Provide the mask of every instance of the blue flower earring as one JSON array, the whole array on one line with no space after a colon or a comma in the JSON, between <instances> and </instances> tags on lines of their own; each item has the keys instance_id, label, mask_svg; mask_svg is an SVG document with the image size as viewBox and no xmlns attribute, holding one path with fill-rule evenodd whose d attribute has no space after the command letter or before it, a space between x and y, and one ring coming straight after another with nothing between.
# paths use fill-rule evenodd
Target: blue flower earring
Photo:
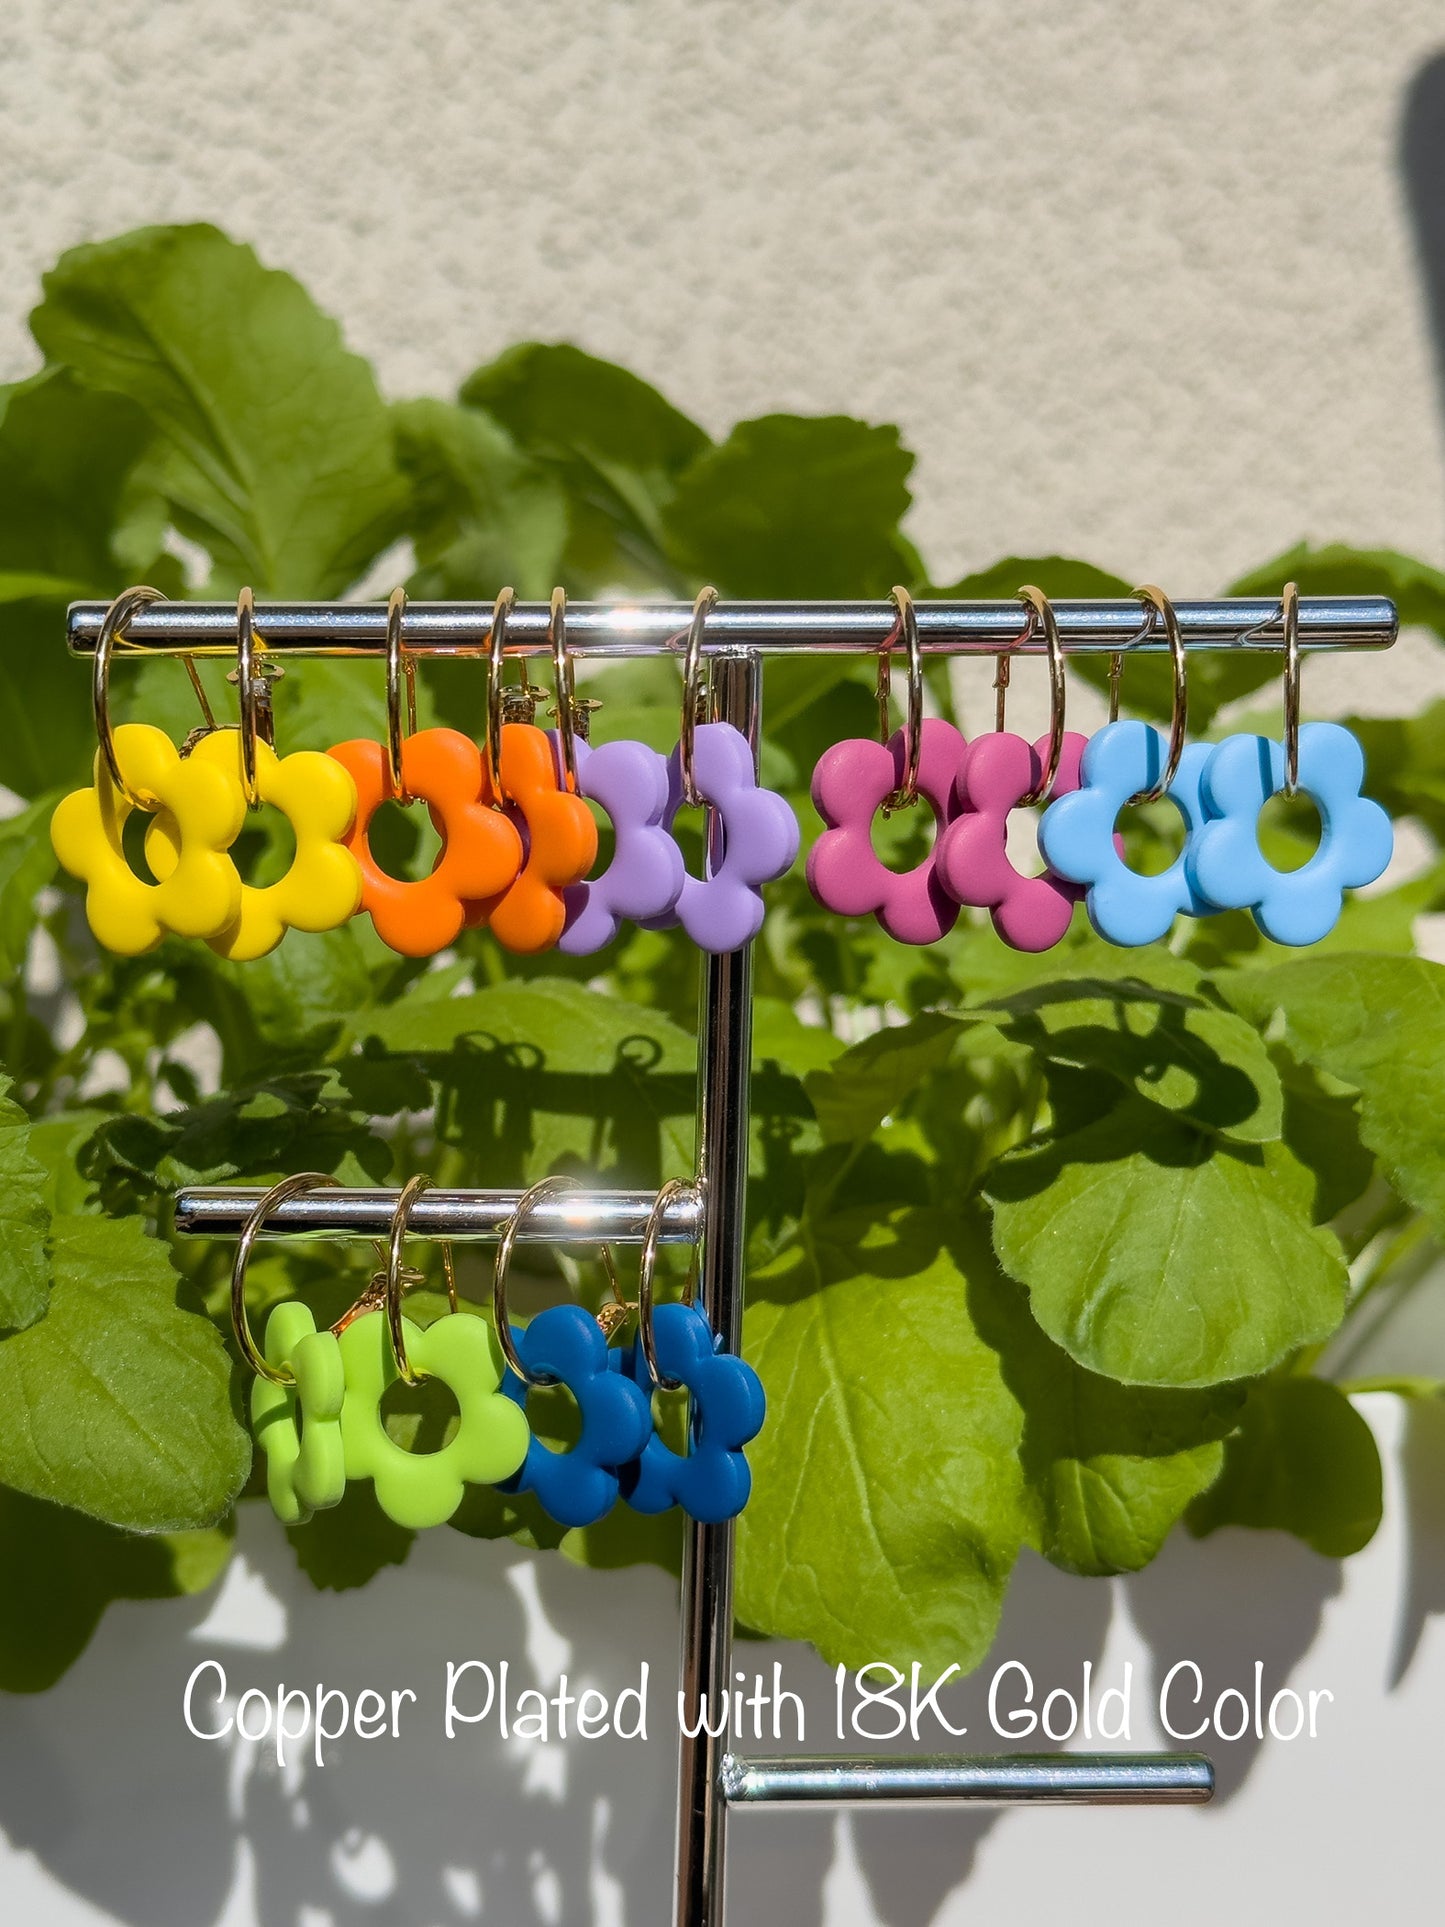
<instances>
[{"instance_id":1,"label":"blue flower earring","mask_svg":"<svg viewBox=\"0 0 1445 1927\"><path fill-rule=\"evenodd\" d=\"M493 1284L493 1309L497 1334L507 1365L501 1392L524 1410L531 1388L559 1384L572 1393L581 1421L580 1435L571 1449L556 1450L533 1434L520 1470L499 1489L532 1492L553 1520L568 1527L588 1526L603 1518L615 1503L619 1492L619 1468L642 1453L653 1425L648 1394L628 1375L613 1368L606 1334L598 1320L577 1303L558 1304L535 1315L519 1337L513 1334L507 1310L506 1282L516 1235L536 1204L548 1197L579 1189L577 1182L564 1176L545 1179L524 1193L507 1224L497 1250ZM611 1272L611 1256L603 1246L604 1258Z\"/></svg>"},{"instance_id":2,"label":"blue flower earring","mask_svg":"<svg viewBox=\"0 0 1445 1927\"><path fill-rule=\"evenodd\" d=\"M1393 853L1393 825L1382 806L1360 794L1366 770L1362 748L1350 731L1337 723L1313 722L1301 726L1297 586L1291 582L1281 596L1281 618L1285 633L1285 735L1282 744L1252 734L1231 736L1212 751L1204 771L1203 794L1209 817L1185 857L1193 884L1222 908L1251 910L1263 935L1280 944L1303 945L1319 941L1334 927L1342 911L1344 890L1374 882L1384 873ZM1301 792L1313 799L1321 819L1321 838L1315 854L1296 871L1278 871L1265 858L1259 846L1259 813L1274 794L1292 797Z\"/></svg>"},{"instance_id":3,"label":"blue flower earring","mask_svg":"<svg viewBox=\"0 0 1445 1927\"><path fill-rule=\"evenodd\" d=\"M653 1307L653 1275L663 1219L670 1202L688 1187L674 1180L660 1191L644 1237L639 1279L638 1333L630 1355L622 1354L619 1368L641 1389L650 1410L654 1391L686 1388L689 1398L687 1452L674 1452L653 1429L637 1459L622 1469L622 1492L632 1509L654 1515L677 1505L700 1523L718 1524L733 1517L747 1504L752 1478L742 1447L760 1431L765 1415L764 1389L755 1371L740 1358L720 1351L720 1341L700 1309L684 1302Z\"/></svg>"},{"instance_id":4,"label":"blue flower earring","mask_svg":"<svg viewBox=\"0 0 1445 1927\"><path fill-rule=\"evenodd\" d=\"M1165 935L1177 913L1200 917L1219 907L1200 886L1187 861L1206 819L1203 773L1213 751L1207 744L1185 745L1188 711L1185 651L1175 611L1161 591L1148 585L1135 592L1150 612L1141 636L1147 636L1157 617L1163 621L1173 664L1173 709L1169 738L1144 721L1117 719L1120 655L1115 656L1111 679L1110 721L1086 744L1080 763L1080 788L1058 798L1043 812L1038 831L1039 846L1051 871L1086 888L1085 905L1094 929L1108 941L1125 947L1149 944ZM1128 866L1113 827L1120 810L1129 803L1158 801L1166 796L1178 808L1186 827L1186 845L1171 865L1158 875L1143 875Z\"/></svg>"}]
</instances>

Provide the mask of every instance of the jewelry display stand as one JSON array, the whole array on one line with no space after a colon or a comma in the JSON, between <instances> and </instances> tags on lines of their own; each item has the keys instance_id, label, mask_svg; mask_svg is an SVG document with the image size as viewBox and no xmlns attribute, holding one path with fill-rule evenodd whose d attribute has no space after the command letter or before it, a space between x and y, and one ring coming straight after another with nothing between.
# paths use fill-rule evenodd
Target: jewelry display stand
<instances>
[{"instance_id":1,"label":"jewelry display stand","mask_svg":"<svg viewBox=\"0 0 1445 1927\"><path fill-rule=\"evenodd\" d=\"M964 1802L976 1804L1176 1804L1206 1802L1214 1789L1211 1762L1192 1754L959 1757L739 1757L706 1730L680 1740L674 1927L723 1927L727 1817L734 1806ZM667 1210L664 1241L700 1245L699 1303L726 1352L742 1350L752 1015L750 948L702 957L698 1055L698 1151L695 1181ZM897 645L898 610L886 602L718 602L707 616L701 654L711 674L708 716L735 725L758 749L764 662L773 657L845 652L872 657ZM681 1686L688 1709L716 1707L732 1683L734 1527L685 1522L681 1594ZM388 644L385 604L273 604L255 610L256 656L272 664L309 657L384 658ZM578 660L657 655L680 658L694 610L679 603L575 603L567 607L567 649ZM1044 653L1033 628L1020 640L1020 603L921 601L914 606L922 657ZM609 1190L549 1197L519 1232L527 1241L556 1244L641 1243L655 1193ZM116 656L235 656L235 605L158 601L135 611ZM397 1190L336 1188L287 1200L266 1220L261 1235L384 1240L397 1207ZM1185 649L1282 652L1286 630L1280 599L1248 598L1174 603ZM1162 654L1168 645L1133 600L1053 602L1059 639L1069 655ZM1298 601L1298 651L1387 648L1396 638L1396 610L1386 598L1303 597ZM499 1239L521 1193L428 1189L415 1201L408 1232L421 1239L484 1242ZM492 605L413 603L406 607L406 650L416 657L487 659ZM189 1236L235 1238L263 1192L239 1187L191 1187L176 1198L176 1228ZM549 605L517 602L506 623L507 657L549 655ZM69 612L71 651L92 655L107 605L79 602Z\"/></svg>"}]
</instances>

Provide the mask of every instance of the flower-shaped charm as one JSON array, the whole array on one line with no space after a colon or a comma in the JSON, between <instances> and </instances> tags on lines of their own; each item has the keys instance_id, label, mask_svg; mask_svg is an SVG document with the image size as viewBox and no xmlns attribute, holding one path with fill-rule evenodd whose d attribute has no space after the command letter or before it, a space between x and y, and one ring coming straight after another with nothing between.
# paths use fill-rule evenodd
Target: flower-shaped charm
<instances>
[{"instance_id":1,"label":"flower-shaped charm","mask_svg":"<svg viewBox=\"0 0 1445 1927\"><path fill-rule=\"evenodd\" d=\"M278 1304L268 1316L263 1353L270 1364L293 1374L294 1384L277 1383L259 1376L252 1386L250 1407L253 1433L266 1458L268 1496L277 1517L285 1524L303 1523L315 1511L336 1506L344 1495L346 1480L341 1418L346 1389L340 1342L330 1331L318 1331L306 1305L294 1301Z\"/></svg>"},{"instance_id":2,"label":"flower-shaped charm","mask_svg":"<svg viewBox=\"0 0 1445 1927\"><path fill-rule=\"evenodd\" d=\"M526 1457L530 1434L524 1413L498 1390L503 1374L502 1354L493 1330L480 1316L447 1312L424 1329L404 1320L405 1353L414 1370L436 1377L454 1393L461 1417L454 1437L437 1452L411 1453L389 1437L381 1410L383 1396L399 1378L385 1313L376 1310L357 1317L339 1336L347 1384L342 1426L348 1477L373 1479L378 1505L397 1524L413 1530L446 1522L461 1503L466 1483L492 1484L512 1476Z\"/></svg>"},{"instance_id":3,"label":"flower-shaped charm","mask_svg":"<svg viewBox=\"0 0 1445 1927\"><path fill-rule=\"evenodd\" d=\"M1015 950L1040 953L1055 946L1067 932L1075 905L1084 897L1084 887L1048 871L1032 876L1021 874L1007 856L1008 815L1042 782L1049 748L1048 736L1033 744L1006 730L977 738L968 748L956 782L954 815L937 840L938 879L959 903L990 910L996 933ZM1076 791L1080 780L1080 761L1087 739L1077 732L1064 732L1050 800Z\"/></svg>"},{"instance_id":4,"label":"flower-shaped charm","mask_svg":"<svg viewBox=\"0 0 1445 1927\"><path fill-rule=\"evenodd\" d=\"M1186 827L1186 844L1174 862L1158 875L1146 875L1128 868L1113 829L1120 809L1156 783L1167 765L1168 743L1159 730L1137 719L1108 723L1085 745L1080 766L1080 788L1050 804L1039 822L1039 845L1046 862L1057 875L1087 887L1084 903L1097 934L1120 946L1139 946L1165 935L1176 913L1201 916L1218 907L1194 888L1185 859L1207 815L1201 792L1203 769L1213 751L1206 743L1185 746L1168 797L1179 810Z\"/></svg>"},{"instance_id":5,"label":"flower-shaped charm","mask_svg":"<svg viewBox=\"0 0 1445 1927\"><path fill-rule=\"evenodd\" d=\"M416 881L395 878L380 868L369 849L368 832L374 814L391 796L385 745L360 738L336 746L329 752L351 775L357 791L356 821L347 843L362 868L361 908L369 913L379 936L393 949L412 958L432 955L454 942L463 928L469 902L501 891L516 878L523 862L522 842L514 825L494 806L481 752L465 735L447 728L432 728L405 737L401 752L401 784L409 797L425 802L444 845L429 875Z\"/></svg>"},{"instance_id":6,"label":"flower-shaped charm","mask_svg":"<svg viewBox=\"0 0 1445 1927\"><path fill-rule=\"evenodd\" d=\"M520 872L497 894L467 906L467 924L487 923L496 939L506 948L521 954L534 954L556 946L566 922L565 890L581 882L597 856L597 827L583 798L562 789L549 735L533 723L504 723L501 734L500 778L504 804L519 823L524 859Z\"/></svg>"},{"instance_id":7,"label":"flower-shaped charm","mask_svg":"<svg viewBox=\"0 0 1445 1927\"><path fill-rule=\"evenodd\" d=\"M257 793L287 817L295 836L295 855L284 876L266 887L242 886L240 907L234 921L207 942L219 955L237 961L255 960L275 948L290 927L317 933L337 928L357 912L363 891L360 865L343 841L354 826L357 790L347 770L329 755L303 750L280 758L264 740L255 744ZM224 728L201 737L188 758L214 767L239 788L243 783L240 733ZM172 812L158 813L146 832L145 851L153 875L162 880L174 872L181 853L180 829Z\"/></svg>"},{"instance_id":8,"label":"flower-shaped charm","mask_svg":"<svg viewBox=\"0 0 1445 1927\"><path fill-rule=\"evenodd\" d=\"M937 870L939 837L955 811L955 783L968 746L960 732L943 719L929 718L922 723L917 790L933 809L936 839L925 860L907 872L892 871L882 862L872 844L872 824L877 811L904 784L908 740L900 728L885 745L869 739L850 739L827 749L815 768L811 789L813 801L827 827L809 853L806 880L822 907L846 917L872 914L893 940L918 946L940 940L956 923L960 903L945 890Z\"/></svg>"},{"instance_id":9,"label":"flower-shaped charm","mask_svg":"<svg viewBox=\"0 0 1445 1927\"><path fill-rule=\"evenodd\" d=\"M1393 853L1393 827L1383 807L1360 794L1366 770L1362 748L1350 730L1334 722L1311 722L1300 727L1298 742L1298 787L1316 803L1321 821L1320 846L1299 869L1282 873L1267 862L1258 844L1258 819L1265 802L1285 786L1284 745L1259 736L1239 735L1227 738L1211 754L1204 770L1203 790L1210 817L1194 841L1187 858L1196 889L1222 908L1251 910L1266 938L1285 945L1305 945L1322 939L1339 919L1345 888L1358 888L1380 878Z\"/></svg>"},{"instance_id":10,"label":"flower-shaped charm","mask_svg":"<svg viewBox=\"0 0 1445 1927\"><path fill-rule=\"evenodd\" d=\"M640 922L667 916L675 907L686 877L682 854L664 823L669 801L668 759L641 742L617 739L594 748L579 738L574 744L579 794L605 809L614 830L614 854L602 874L564 889L566 924L557 946L565 955L590 955L615 939L624 920ZM555 732L549 732L560 769L560 750Z\"/></svg>"},{"instance_id":11,"label":"flower-shaped charm","mask_svg":"<svg viewBox=\"0 0 1445 1927\"><path fill-rule=\"evenodd\" d=\"M86 915L99 943L121 955L136 956L156 946L166 933L210 939L229 926L239 910L242 884L228 851L241 828L246 809L244 793L215 766L182 756L161 729L138 722L116 727L113 739L117 761L130 792L173 817L179 835L175 869L164 880L146 884L132 869L123 851L123 827L134 806L113 784L101 753L96 754L93 787L68 794L57 806L51 821L51 842L60 865L87 884Z\"/></svg>"},{"instance_id":12,"label":"flower-shaped charm","mask_svg":"<svg viewBox=\"0 0 1445 1927\"><path fill-rule=\"evenodd\" d=\"M646 928L656 930L682 926L699 949L714 953L732 952L753 940L762 926L765 909L760 887L781 877L795 861L800 841L797 820L783 797L758 785L752 748L746 737L730 723L699 723L694 733L693 772L696 793L716 812L723 850L722 860L701 879L686 873L675 907L665 915L637 920ZM664 822L670 831L684 800L680 747L668 759L668 802Z\"/></svg>"},{"instance_id":13,"label":"flower-shaped charm","mask_svg":"<svg viewBox=\"0 0 1445 1927\"><path fill-rule=\"evenodd\" d=\"M718 1351L719 1343L700 1309L675 1302L657 1307L654 1314L655 1349L662 1374L687 1386L690 1396L690 1450L683 1456L671 1450L654 1431L638 1459L621 1469L622 1494L639 1513L661 1513L676 1504L701 1523L720 1523L742 1511L751 1491L751 1473L741 1448L760 1431L765 1415L765 1394L756 1372L740 1358ZM651 1399L655 1387L639 1338L620 1365Z\"/></svg>"},{"instance_id":14,"label":"flower-shaped charm","mask_svg":"<svg viewBox=\"0 0 1445 1927\"><path fill-rule=\"evenodd\" d=\"M597 1522L612 1508L619 1492L618 1467L639 1457L653 1428L647 1394L629 1377L609 1368L609 1346L595 1319L578 1304L561 1304L537 1314L516 1341L518 1354L529 1373L564 1385L573 1396L581 1419L581 1434L571 1449L557 1452L533 1435L521 1471L506 1484L509 1491L532 1491L549 1515L564 1526L579 1527ZM503 1393L524 1409L529 1386L509 1370L502 1383Z\"/></svg>"}]
</instances>

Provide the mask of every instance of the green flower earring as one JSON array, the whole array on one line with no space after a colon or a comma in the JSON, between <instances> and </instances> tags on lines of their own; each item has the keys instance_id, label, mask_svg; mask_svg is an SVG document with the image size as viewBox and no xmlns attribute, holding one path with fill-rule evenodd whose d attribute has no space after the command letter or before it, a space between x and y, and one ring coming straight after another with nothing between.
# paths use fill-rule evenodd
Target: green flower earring
<instances>
[{"instance_id":1,"label":"green flower earring","mask_svg":"<svg viewBox=\"0 0 1445 1927\"><path fill-rule=\"evenodd\" d=\"M265 1355L268 1362L290 1373L290 1380L258 1377L252 1386L250 1406L253 1433L266 1458L267 1493L277 1517L287 1524L303 1523L314 1512L338 1505L345 1492L346 1474L341 1420L346 1389L340 1341L331 1330L317 1331L310 1309L298 1301L277 1304L266 1322Z\"/></svg>"},{"instance_id":2,"label":"green flower earring","mask_svg":"<svg viewBox=\"0 0 1445 1927\"><path fill-rule=\"evenodd\" d=\"M345 1389L341 1349L333 1330L318 1331L309 1308L296 1301L276 1305L267 1321L264 1352L256 1346L245 1303L245 1274L253 1246L268 1216L285 1200L337 1181L325 1174L302 1173L282 1181L260 1199L242 1228L233 1264L231 1284L232 1326L241 1358L255 1375L250 1402L253 1431L266 1460L268 1497L278 1518L288 1525L305 1521L314 1511L336 1506L344 1494L346 1478L341 1420Z\"/></svg>"},{"instance_id":3,"label":"green flower earring","mask_svg":"<svg viewBox=\"0 0 1445 1927\"><path fill-rule=\"evenodd\" d=\"M526 1456L531 1434L523 1411L499 1390L505 1365L494 1331L480 1316L459 1311L447 1252L447 1276L452 1309L424 1329L402 1315L404 1286L417 1279L402 1266L407 1219L415 1199L430 1182L419 1174L403 1188L393 1222L386 1275L386 1310L365 1313L346 1326L338 1340L345 1380L341 1427L347 1475L372 1479L380 1508L397 1524L413 1530L446 1522L459 1507L467 1483L493 1484L516 1473ZM456 1398L461 1418L453 1438L437 1452L416 1454L399 1445L386 1430L381 1408L386 1392L398 1381L414 1386L430 1376L445 1384Z\"/></svg>"}]
</instances>

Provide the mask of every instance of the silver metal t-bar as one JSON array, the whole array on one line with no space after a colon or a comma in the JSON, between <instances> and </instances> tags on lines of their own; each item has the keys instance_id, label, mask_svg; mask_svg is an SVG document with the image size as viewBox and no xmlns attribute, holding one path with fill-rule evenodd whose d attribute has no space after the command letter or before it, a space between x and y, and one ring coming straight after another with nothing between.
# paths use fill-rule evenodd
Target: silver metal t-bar
<instances>
[{"instance_id":1,"label":"silver metal t-bar","mask_svg":"<svg viewBox=\"0 0 1445 1927\"><path fill-rule=\"evenodd\" d=\"M755 649L766 655L877 651L897 627L897 612L890 601L719 601L707 618L702 645L704 655ZM387 627L386 603L314 603L259 604L255 613L255 639L271 654L304 657L385 655ZM691 621L692 605L680 602L574 602L567 607L566 636L570 652L606 658L680 653ZM940 655L991 654L1015 644L1021 654L1041 654L1047 645L1017 601L919 600L914 604L921 650ZM135 613L116 645L116 654L231 656L236 650L236 611L232 604L159 601ZM1285 639L1280 599L1252 597L1176 602L1174 607L1185 646L1230 651L1279 651ZM1052 604L1065 650L1077 653L1158 653L1168 648L1163 627L1137 600L1059 600ZM1395 606L1384 596L1303 596L1298 603L1301 650L1390 647L1399 628ZM407 604L402 632L405 650L417 656L476 656L486 654L492 604L411 602ZM506 654L521 658L549 653L549 604L518 602L506 622ZM77 655L93 654L107 604L88 601L71 604L67 620L68 647Z\"/></svg>"},{"instance_id":2,"label":"silver metal t-bar","mask_svg":"<svg viewBox=\"0 0 1445 1927\"><path fill-rule=\"evenodd\" d=\"M720 1765L721 1790L730 1806L969 1803L977 1805L1120 1804L1170 1805L1206 1803L1214 1793L1214 1768L1207 1756L1192 1754L1076 1754L977 1756L887 1756L852 1758L825 1755L750 1759L728 1754Z\"/></svg>"},{"instance_id":3,"label":"silver metal t-bar","mask_svg":"<svg viewBox=\"0 0 1445 1927\"><path fill-rule=\"evenodd\" d=\"M519 1241L550 1244L591 1243L641 1244L655 1200L653 1192L580 1190L539 1200L519 1231ZM391 1230L400 1193L394 1188L323 1187L283 1202L265 1218L260 1235L270 1237L385 1239ZM478 1242L497 1241L523 1194L517 1190L449 1190L437 1188L423 1191L409 1212L408 1234L422 1239ZM204 1237L236 1237L265 1192L263 1187L188 1187L177 1194L174 1219L179 1232ZM662 1235L664 1243L695 1243L700 1235L703 1205L698 1191L678 1196L665 1213Z\"/></svg>"}]
</instances>

